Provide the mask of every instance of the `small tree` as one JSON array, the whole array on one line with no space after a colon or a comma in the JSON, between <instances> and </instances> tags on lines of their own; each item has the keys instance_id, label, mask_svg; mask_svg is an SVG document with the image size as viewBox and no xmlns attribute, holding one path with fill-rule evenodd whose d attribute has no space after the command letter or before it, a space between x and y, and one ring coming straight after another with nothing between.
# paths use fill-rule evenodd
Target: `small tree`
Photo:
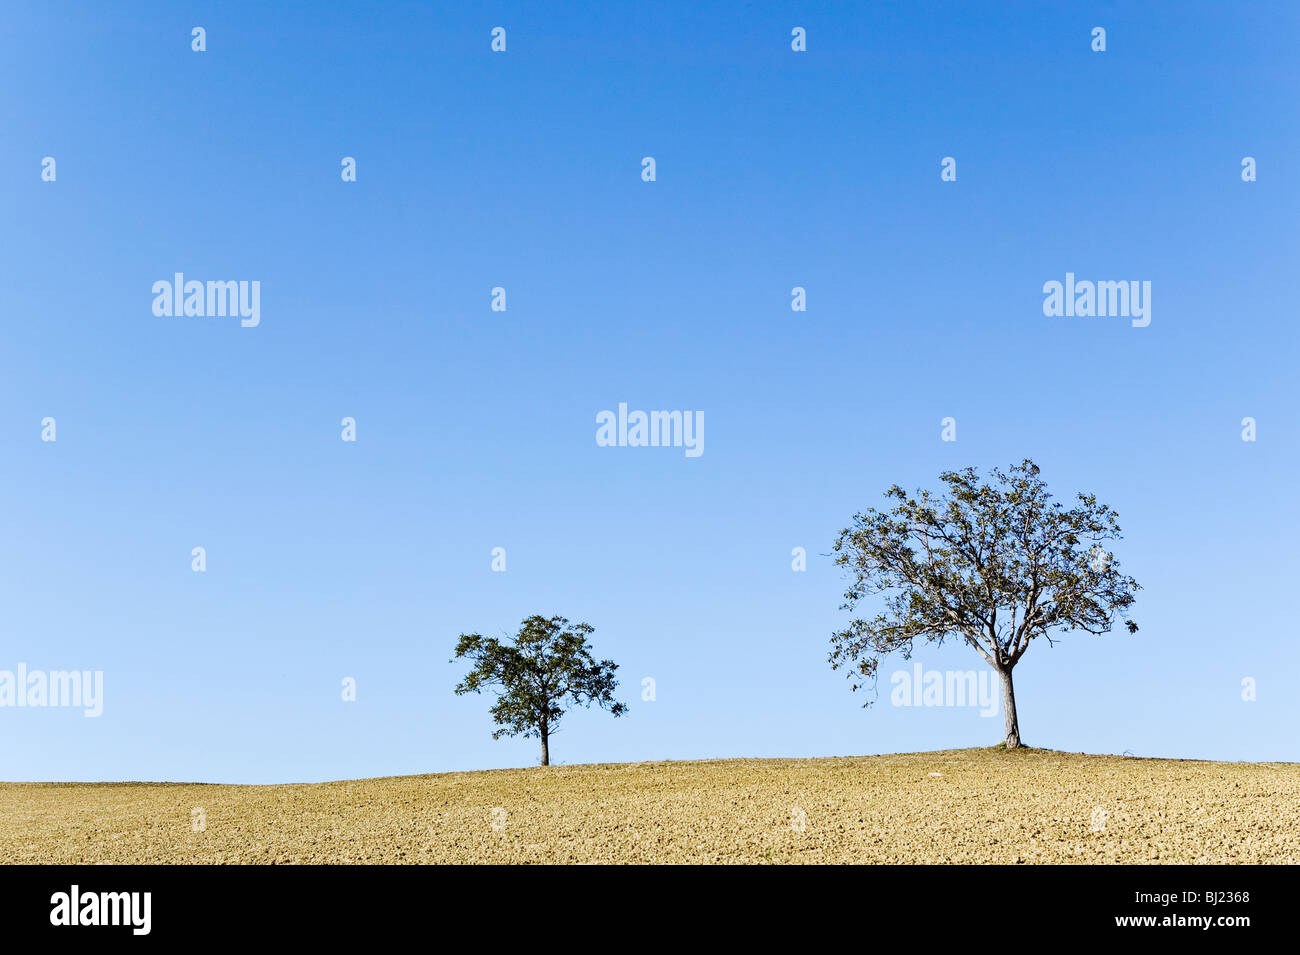
<instances>
[{"instance_id":1,"label":"small tree","mask_svg":"<svg viewBox=\"0 0 1300 955\"><path fill-rule=\"evenodd\" d=\"M469 658L474 666L454 690L458 696L490 686L498 687L498 699L490 711L500 728L493 733L493 738L518 735L541 738L541 765L549 765L549 739L566 711L565 704L589 706L594 703L618 717L626 713L626 705L614 699L616 664L609 660L595 661L586 639L595 629L583 622L570 628L567 618L534 616L526 618L512 644L476 634L460 635L454 658Z\"/></svg>"},{"instance_id":2,"label":"small tree","mask_svg":"<svg viewBox=\"0 0 1300 955\"><path fill-rule=\"evenodd\" d=\"M1034 463L1028 459L1004 472L994 468L983 484L973 468L942 473L947 492L935 497L925 490L911 496L895 484L884 495L896 503L887 513L872 508L855 516L853 526L842 530L832 550L850 581L842 608L851 612L868 595L885 594L884 611L870 620L856 618L832 637L831 666L849 668L854 690L874 682L881 657L896 650L909 659L916 638L942 645L947 638L963 641L976 649L1001 678L1006 749L1021 746L1012 679L1013 669L1035 638L1076 630L1097 634L1109 631L1120 615L1131 633L1139 628L1126 616L1139 588L1133 578L1120 575L1116 559L1103 545L1121 537L1116 514L1090 494L1078 493L1076 505L1068 509L1053 501Z\"/></svg>"}]
</instances>

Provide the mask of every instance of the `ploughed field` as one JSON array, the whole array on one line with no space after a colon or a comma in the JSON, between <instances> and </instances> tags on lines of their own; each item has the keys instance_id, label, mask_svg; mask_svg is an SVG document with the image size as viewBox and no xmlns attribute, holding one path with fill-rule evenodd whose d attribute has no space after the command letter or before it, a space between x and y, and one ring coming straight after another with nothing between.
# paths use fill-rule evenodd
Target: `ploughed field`
<instances>
[{"instance_id":1,"label":"ploughed field","mask_svg":"<svg viewBox=\"0 0 1300 955\"><path fill-rule=\"evenodd\" d=\"M861 863L1191 863L1300 863L1300 764L1221 763L1069 754L1043 750L980 749L882 756L811 759L755 759L564 766L271 786L152 783L88 784L0 783L0 863Z\"/></svg>"}]
</instances>

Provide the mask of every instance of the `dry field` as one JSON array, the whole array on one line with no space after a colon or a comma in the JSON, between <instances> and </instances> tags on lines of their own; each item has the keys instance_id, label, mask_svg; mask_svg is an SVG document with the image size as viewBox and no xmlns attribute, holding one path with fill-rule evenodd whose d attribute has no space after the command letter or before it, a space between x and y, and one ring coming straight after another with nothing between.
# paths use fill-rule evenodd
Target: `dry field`
<instances>
[{"instance_id":1,"label":"dry field","mask_svg":"<svg viewBox=\"0 0 1300 955\"><path fill-rule=\"evenodd\" d=\"M521 863L733 863L1300 862L1300 764L1237 764L981 749L887 756L789 760L758 759L568 766L271 786L176 784L0 784L0 863ZM195 809L203 810L204 830L194 832Z\"/></svg>"}]
</instances>

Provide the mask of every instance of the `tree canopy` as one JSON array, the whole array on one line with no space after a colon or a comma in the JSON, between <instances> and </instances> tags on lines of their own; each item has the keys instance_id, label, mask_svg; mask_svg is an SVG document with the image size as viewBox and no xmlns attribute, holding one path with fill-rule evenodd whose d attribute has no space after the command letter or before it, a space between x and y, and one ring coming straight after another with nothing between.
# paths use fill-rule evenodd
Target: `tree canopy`
<instances>
[{"instance_id":1,"label":"tree canopy","mask_svg":"<svg viewBox=\"0 0 1300 955\"><path fill-rule=\"evenodd\" d=\"M973 647L1003 679L1009 745L1020 745L1009 674L1033 642L1076 630L1101 635L1122 618L1131 633L1139 628L1126 616L1139 588L1133 578L1120 574L1119 563L1107 545L1121 537L1116 513L1091 494L1080 493L1069 508L1052 498L1036 464L1027 459L1005 471L994 468L983 482L974 467L942 473L943 492L920 490L911 495L895 484L884 493L893 506L884 511L871 508L854 516L852 525L841 531L832 551L849 582L841 609L853 612L870 597L879 596L882 609L873 616L856 616L832 637L831 666L848 669L854 690L874 684L881 657L896 652L909 659L917 639L937 645L953 639Z\"/></svg>"},{"instance_id":2,"label":"tree canopy","mask_svg":"<svg viewBox=\"0 0 1300 955\"><path fill-rule=\"evenodd\" d=\"M617 717L626 713L626 705L614 699L616 664L611 660L595 661L587 640L595 629L584 622L571 626L565 617L532 615L524 620L514 641L504 641L476 634L460 634L454 658L468 658L474 666L454 690L457 696L493 687L499 696L490 711L498 727L492 738L516 735L541 738L543 765L549 765L549 740L568 708L575 705L590 707L593 703Z\"/></svg>"}]
</instances>

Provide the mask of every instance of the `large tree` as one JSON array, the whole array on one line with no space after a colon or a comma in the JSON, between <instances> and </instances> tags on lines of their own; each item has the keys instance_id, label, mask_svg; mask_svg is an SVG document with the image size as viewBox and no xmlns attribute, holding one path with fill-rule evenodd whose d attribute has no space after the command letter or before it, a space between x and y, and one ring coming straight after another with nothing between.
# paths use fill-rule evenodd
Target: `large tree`
<instances>
[{"instance_id":1,"label":"large tree","mask_svg":"<svg viewBox=\"0 0 1300 955\"><path fill-rule=\"evenodd\" d=\"M499 698L490 711L499 727L492 738L518 735L541 738L541 765L549 765L549 740L569 705L598 705L617 717L626 713L626 705L614 699L616 664L609 660L596 661L592 656L587 638L595 629L584 622L570 627L567 618L534 616L527 617L511 643L475 634L460 634L454 658L468 658L474 666L454 690L457 695L480 691L486 687L495 687Z\"/></svg>"},{"instance_id":2,"label":"large tree","mask_svg":"<svg viewBox=\"0 0 1300 955\"><path fill-rule=\"evenodd\" d=\"M854 516L852 527L842 530L832 550L850 582L841 608L852 612L869 596L882 597L883 611L870 618L856 617L832 637L831 665L849 669L854 691L874 682L882 656L897 651L909 659L916 639L942 645L947 639L963 642L974 648L1001 678L1006 749L1021 746L1011 672L1034 640L1076 630L1096 634L1107 633L1122 616L1130 633L1139 629L1126 615L1139 587L1131 577L1121 575L1108 543L1121 538L1116 513L1083 492L1069 509L1053 499L1033 462L1027 459L1005 471L993 468L984 482L973 468L942 473L943 491L936 495L922 489L911 496L896 484L884 493L893 504L886 512L871 508Z\"/></svg>"}]
</instances>

